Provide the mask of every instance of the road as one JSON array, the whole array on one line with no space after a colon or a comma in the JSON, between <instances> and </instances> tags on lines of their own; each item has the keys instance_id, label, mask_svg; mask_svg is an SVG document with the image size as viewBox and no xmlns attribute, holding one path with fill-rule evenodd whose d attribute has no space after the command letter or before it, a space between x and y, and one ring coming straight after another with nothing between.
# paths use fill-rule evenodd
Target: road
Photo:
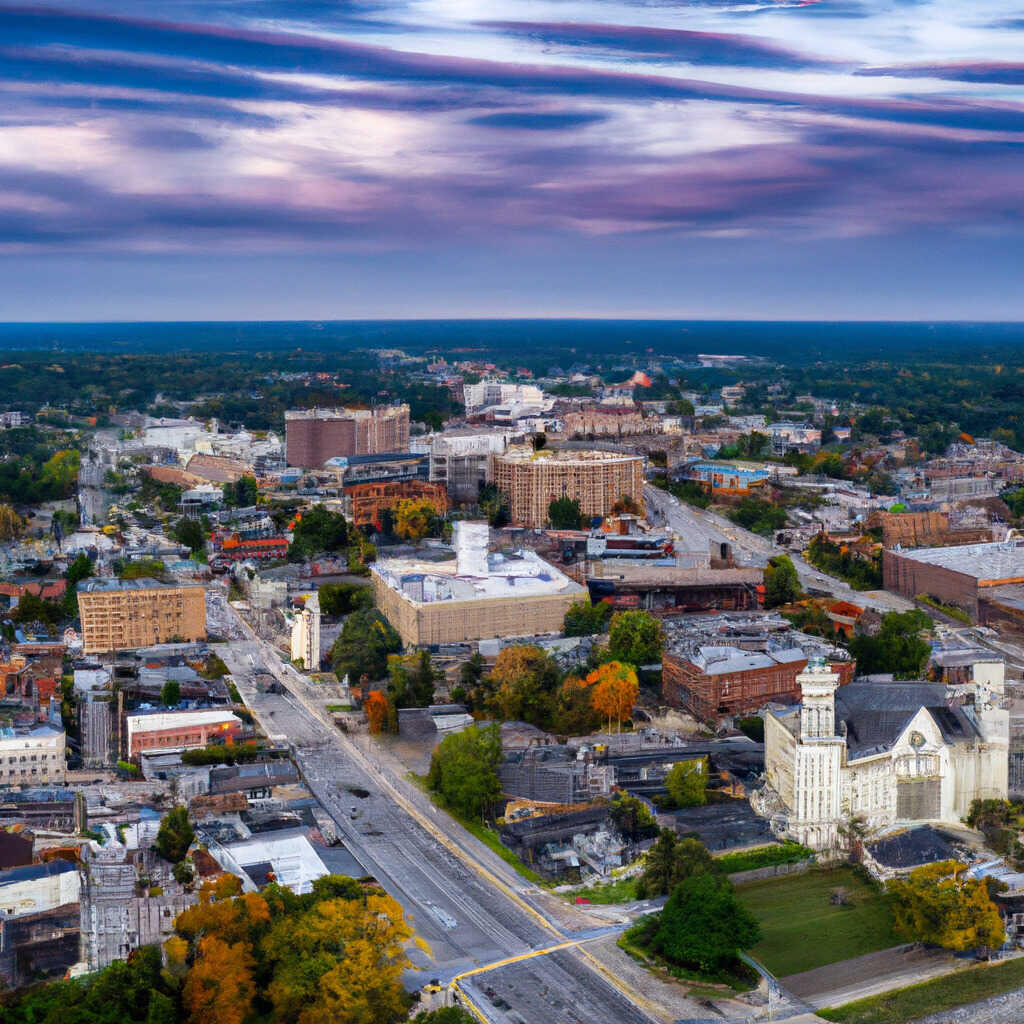
<instances>
[{"instance_id":1,"label":"road","mask_svg":"<svg viewBox=\"0 0 1024 1024\"><path fill-rule=\"evenodd\" d=\"M653 485L646 485L644 493L649 516L652 512L655 521L666 526L681 538L680 549L706 552L712 544L728 543L732 548L737 565L749 567L763 567L775 555L786 554L790 555L804 589L823 591L838 599L883 612L908 610L914 606L912 602L900 596L883 591L856 591L843 581L829 575L811 565L800 555L776 546L768 539L745 529L716 513L689 505Z\"/></svg>"},{"instance_id":2,"label":"road","mask_svg":"<svg viewBox=\"0 0 1024 1024\"><path fill-rule=\"evenodd\" d=\"M423 972L413 984L436 977L445 985L458 978L457 987L490 1024L579 1024L594 1020L646 1024L653 1019L643 1008L643 995L621 991L614 978L599 968L579 943L609 932L564 906L561 919L550 911L554 898L523 881L512 869L430 804L427 813L412 797L426 798L321 718L302 690L307 681L241 622L234 635L247 635L217 647L242 697L268 734L287 736L309 788L331 818L345 847L399 902L432 955L413 950L411 956ZM295 692L262 693L254 681L258 673L270 672ZM217 591L209 593L215 619L234 615ZM493 1002L486 992L491 988L507 993ZM460 977L477 968L489 968L462 981Z\"/></svg>"}]
</instances>

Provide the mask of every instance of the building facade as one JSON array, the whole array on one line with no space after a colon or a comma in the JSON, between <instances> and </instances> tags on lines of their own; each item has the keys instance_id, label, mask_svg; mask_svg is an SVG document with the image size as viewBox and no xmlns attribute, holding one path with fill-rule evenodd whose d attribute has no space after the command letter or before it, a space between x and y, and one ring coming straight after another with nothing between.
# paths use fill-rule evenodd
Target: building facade
<instances>
[{"instance_id":1,"label":"building facade","mask_svg":"<svg viewBox=\"0 0 1024 1024\"><path fill-rule=\"evenodd\" d=\"M307 671L319 671L321 656L321 646L320 629L321 613L318 595L314 592L306 597L304 607L295 613L292 624L291 641L291 657L293 662L297 662Z\"/></svg>"},{"instance_id":2,"label":"building facade","mask_svg":"<svg viewBox=\"0 0 1024 1024\"><path fill-rule=\"evenodd\" d=\"M403 480L360 484L345 487L344 492L348 507L348 513L356 527L380 525L384 511L395 507L402 500L427 501L441 516L448 511L448 497L443 485L419 480Z\"/></svg>"},{"instance_id":3,"label":"building facade","mask_svg":"<svg viewBox=\"0 0 1024 1024\"><path fill-rule=\"evenodd\" d=\"M65 732L49 724L23 729L0 728L0 787L17 785L30 787L57 784L62 784L66 781Z\"/></svg>"},{"instance_id":4,"label":"building facade","mask_svg":"<svg viewBox=\"0 0 1024 1024\"><path fill-rule=\"evenodd\" d=\"M769 713L765 719L765 786L751 798L756 810L769 818L774 833L819 850L837 850L848 844L854 831L867 835L895 825L919 822L961 823L974 799L1006 799L1008 788L1008 713L1004 707L1002 674L983 673L972 682L951 687L941 683L856 681L839 689L839 676L822 663L812 663L798 678L802 695L798 707L783 713Z\"/></svg>"},{"instance_id":5,"label":"building facade","mask_svg":"<svg viewBox=\"0 0 1024 1024\"><path fill-rule=\"evenodd\" d=\"M620 498L627 497L642 511L646 459L642 456L594 450L534 450L529 446L514 446L492 457L492 480L508 498L510 516L513 522L529 528L542 528L549 522L549 504L560 498L577 499L584 517L605 517Z\"/></svg>"},{"instance_id":6,"label":"building facade","mask_svg":"<svg viewBox=\"0 0 1024 1024\"><path fill-rule=\"evenodd\" d=\"M286 459L289 466L319 468L330 458L409 450L409 405L402 405L378 406L368 410L339 408L333 409L290 410L285 412L286 434Z\"/></svg>"},{"instance_id":7,"label":"building facade","mask_svg":"<svg viewBox=\"0 0 1024 1024\"><path fill-rule=\"evenodd\" d=\"M129 715L125 718L126 753L129 759L136 759L142 751L158 749L186 749L206 746L213 742L237 742L243 740L243 722L229 711L223 710L190 710L149 714Z\"/></svg>"},{"instance_id":8,"label":"building facade","mask_svg":"<svg viewBox=\"0 0 1024 1024\"><path fill-rule=\"evenodd\" d=\"M430 446L429 478L431 482L445 486L449 499L456 504L475 504L481 487L491 480L491 456L505 451L513 435L509 432L491 432L481 434L459 435L442 435L434 438Z\"/></svg>"},{"instance_id":9,"label":"building facade","mask_svg":"<svg viewBox=\"0 0 1024 1024\"><path fill-rule=\"evenodd\" d=\"M190 642L206 639L205 591L202 586L185 584L165 585L151 579L127 580L88 580L79 587L77 597L82 629L84 654L98 654L116 650L149 646L174 640Z\"/></svg>"}]
</instances>

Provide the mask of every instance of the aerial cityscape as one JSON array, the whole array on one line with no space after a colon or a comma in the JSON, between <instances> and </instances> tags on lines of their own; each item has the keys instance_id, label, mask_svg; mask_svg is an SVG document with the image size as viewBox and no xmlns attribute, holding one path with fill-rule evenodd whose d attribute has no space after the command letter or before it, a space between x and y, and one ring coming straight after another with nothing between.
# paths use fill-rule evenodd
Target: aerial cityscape
<instances>
[{"instance_id":1,"label":"aerial cityscape","mask_svg":"<svg viewBox=\"0 0 1024 1024\"><path fill-rule=\"evenodd\" d=\"M0 6L0 960L0 1022L30 1024L1024 1024L1024 164L1024 16L1007 0L535 0L466 5L432 0L47 0Z\"/></svg>"}]
</instances>

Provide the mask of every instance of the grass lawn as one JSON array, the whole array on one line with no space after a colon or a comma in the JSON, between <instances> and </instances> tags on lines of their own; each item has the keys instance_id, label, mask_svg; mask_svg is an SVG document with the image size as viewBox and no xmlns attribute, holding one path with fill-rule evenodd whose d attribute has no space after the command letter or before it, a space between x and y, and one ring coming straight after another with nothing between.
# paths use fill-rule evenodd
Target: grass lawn
<instances>
[{"instance_id":1,"label":"grass lawn","mask_svg":"<svg viewBox=\"0 0 1024 1024\"><path fill-rule=\"evenodd\" d=\"M983 965L912 986L847 1004L843 1006L819 1011L819 1017L842 1024L899 1024L1007 992L1024 985L1024 957L991 966Z\"/></svg>"},{"instance_id":2,"label":"grass lawn","mask_svg":"<svg viewBox=\"0 0 1024 1024\"><path fill-rule=\"evenodd\" d=\"M637 900L637 887L638 879L634 877L629 877L596 884L586 888L566 893L567 898L573 903L580 897L587 899L590 903L605 905L631 902Z\"/></svg>"},{"instance_id":3,"label":"grass lawn","mask_svg":"<svg viewBox=\"0 0 1024 1024\"><path fill-rule=\"evenodd\" d=\"M896 945L901 941L892 930L891 916L882 895L863 882L847 867L831 870L820 870L756 882L737 888L737 895L759 921L763 935L762 941L749 952L777 976L782 977ZM837 886L847 889L852 906L835 906L830 903L830 894Z\"/></svg>"}]
</instances>

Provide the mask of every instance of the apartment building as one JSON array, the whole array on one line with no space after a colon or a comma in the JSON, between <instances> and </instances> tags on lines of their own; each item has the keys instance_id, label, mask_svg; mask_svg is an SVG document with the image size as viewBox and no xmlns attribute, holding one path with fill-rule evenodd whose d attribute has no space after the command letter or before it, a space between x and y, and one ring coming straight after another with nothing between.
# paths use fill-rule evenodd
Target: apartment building
<instances>
[{"instance_id":1,"label":"apartment building","mask_svg":"<svg viewBox=\"0 0 1024 1024\"><path fill-rule=\"evenodd\" d=\"M166 585L151 579L126 580L97 579L87 581L80 586L77 597L82 627L84 654L98 654L116 650L141 647L177 640L189 642L206 639L205 592L203 586L183 584Z\"/></svg>"},{"instance_id":2,"label":"apartment building","mask_svg":"<svg viewBox=\"0 0 1024 1024\"><path fill-rule=\"evenodd\" d=\"M161 712L126 716L126 754L131 759L137 758L142 751L157 749L182 749L203 747L213 742L235 742L243 739L243 723L231 711L202 709L170 712Z\"/></svg>"},{"instance_id":3,"label":"apartment building","mask_svg":"<svg viewBox=\"0 0 1024 1024\"><path fill-rule=\"evenodd\" d=\"M330 458L409 450L409 405L378 406L371 409L324 409L290 410L285 413L286 435L286 459L289 466L320 468Z\"/></svg>"},{"instance_id":4,"label":"apartment building","mask_svg":"<svg viewBox=\"0 0 1024 1024\"><path fill-rule=\"evenodd\" d=\"M544 395L541 389L535 385L510 382L491 379L487 379L477 383L463 386L463 396L467 413L490 406L514 403L522 405L540 405L544 400Z\"/></svg>"},{"instance_id":5,"label":"apartment building","mask_svg":"<svg viewBox=\"0 0 1024 1024\"><path fill-rule=\"evenodd\" d=\"M35 786L61 784L66 780L65 732L48 723L31 728L21 729L6 728L0 729L0 786L16 785Z\"/></svg>"},{"instance_id":6,"label":"apartment building","mask_svg":"<svg viewBox=\"0 0 1024 1024\"><path fill-rule=\"evenodd\" d=\"M624 496L631 498L642 511L646 459L642 456L595 450L534 450L529 446L512 446L503 453L492 456L492 478L497 487L508 496L511 520L528 528L543 528L548 522L548 510L552 501L565 497L579 502L582 513L588 517L602 517L610 513L615 502Z\"/></svg>"}]
</instances>

